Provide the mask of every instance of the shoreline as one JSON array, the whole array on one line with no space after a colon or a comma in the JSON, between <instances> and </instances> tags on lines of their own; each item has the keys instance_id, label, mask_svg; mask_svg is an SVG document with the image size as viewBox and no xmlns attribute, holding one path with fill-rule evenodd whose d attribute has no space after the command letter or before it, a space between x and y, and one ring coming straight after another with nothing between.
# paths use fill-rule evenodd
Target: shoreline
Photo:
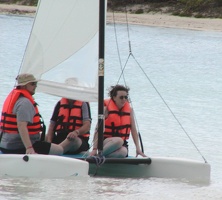
<instances>
[{"instance_id":1,"label":"shoreline","mask_svg":"<svg viewBox=\"0 0 222 200\"><path fill-rule=\"evenodd\" d=\"M215 31L222 32L222 19L208 18L203 18L183 17L175 16L168 14L158 13L136 14L131 14L127 13L127 19L129 24L160 27L174 28L189 29L193 30L210 31ZM36 8L35 6L26 6L13 4L7 5L9 4L0 4L0 14L5 15L12 15L29 16L33 17L35 16ZM114 15L115 19L115 23L126 23L126 14L124 13L117 13L117 11ZM107 22L109 23L113 23L113 13L109 12L107 14Z\"/></svg>"},{"instance_id":2,"label":"shoreline","mask_svg":"<svg viewBox=\"0 0 222 200\"><path fill-rule=\"evenodd\" d=\"M192 30L209 31L215 31L222 32L222 19L199 18L188 17L184 17L174 16L169 14L153 13L150 13L146 14L127 14L128 22L131 24L159 27L173 28L188 29ZM126 14L122 13L115 13L115 22L118 23L125 23L126 21ZM112 15L114 14L110 13L107 13L107 19L108 23L109 21L113 22Z\"/></svg>"}]
</instances>

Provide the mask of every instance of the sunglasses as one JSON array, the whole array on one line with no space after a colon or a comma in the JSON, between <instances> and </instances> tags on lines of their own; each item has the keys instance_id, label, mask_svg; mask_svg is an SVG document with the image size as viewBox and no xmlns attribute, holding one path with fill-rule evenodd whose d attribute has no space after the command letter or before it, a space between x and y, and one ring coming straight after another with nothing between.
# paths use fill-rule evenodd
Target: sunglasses
<instances>
[{"instance_id":1,"label":"sunglasses","mask_svg":"<svg viewBox=\"0 0 222 200\"><path fill-rule=\"evenodd\" d=\"M37 82L31 82L30 85L35 86L37 85Z\"/></svg>"},{"instance_id":2,"label":"sunglasses","mask_svg":"<svg viewBox=\"0 0 222 200\"><path fill-rule=\"evenodd\" d=\"M119 98L122 100L125 98L127 101L128 97L129 96L120 96Z\"/></svg>"}]
</instances>

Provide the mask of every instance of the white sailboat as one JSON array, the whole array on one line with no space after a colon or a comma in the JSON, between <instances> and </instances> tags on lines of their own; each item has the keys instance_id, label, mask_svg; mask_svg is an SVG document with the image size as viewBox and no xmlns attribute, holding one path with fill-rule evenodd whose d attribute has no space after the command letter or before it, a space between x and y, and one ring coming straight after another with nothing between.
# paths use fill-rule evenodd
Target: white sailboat
<instances>
[{"instance_id":1,"label":"white sailboat","mask_svg":"<svg viewBox=\"0 0 222 200\"><path fill-rule=\"evenodd\" d=\"M89 164L89 168L87 174L109 177L127 177L148 178L153 177L182 179L197 182L210 182L210 174L211 166L206 162L180 158L164 157L136 158L130 157L121 159L119 158L109 158L103 159L102 154L103 111L104 73L104 51L106 0L40 0L38 6L37 13L24 57L20 73L32 73L40 80L38 86L38 91L57 96L77 99L79 100L92 102L98 101L98 124L102 124L99 130L99 140L98 145L99 153L99 157L95 158L83 158L83 165L76 166L80 168ZM5 166L0 165L0 174L8 174L4 171L8 166L13 165L13 161L14 157L21 159L21 155L13 155L13 157L6 155L0 155L0 163L4 159ZM64 162L64 157L56 156L52 157L59 162ZM65 156L73 160L73 168L76 164L76 156ZM66 165L60 164L61 171L66 171ZM23 170L23 166L16 163L18 173L18 169ZM32 155L33 158L38 156ZM52 156L45 156L49 158ZM38 164L34 166L38 167ZM10 175L16 175L11 173Z\"/></svg>"}]
</instances>

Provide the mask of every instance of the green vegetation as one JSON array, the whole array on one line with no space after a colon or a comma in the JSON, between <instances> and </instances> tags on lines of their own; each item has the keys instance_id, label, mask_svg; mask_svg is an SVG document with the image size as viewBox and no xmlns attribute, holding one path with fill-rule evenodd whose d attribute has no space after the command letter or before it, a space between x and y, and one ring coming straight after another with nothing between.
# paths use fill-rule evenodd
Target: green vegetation
<instances>
[{"instance_id":1,"label":"green vegetation","mask_svg":"<svg viewBox=\"0 0 222 200\"><path fill-rule=\"evenodd\" d=\"M152 12L156 12L169 13L175 15L184 16L203 17L222 18L222 0L108 0L108 9L116 11L121 11L119 12L125 11L126 7L127 11L132 13L139 14ZM0 3L13 4L25 5L32 6L36 6L38 1L39 0L0 0Z\"/></svg>"},{"instance_id":2,"label":"green vegetation","mask_svg":"<svg viewBox=\"0 0 222 200\"><path fill-rule=\"evenodd\" d=\"M38 2L38 0L0 0L0 3L5 4L12 4L25 5L32 6L36 6Z\"/></svg>"},{"instance_id":3,"label":"green vegetation","mask_svg":"<svg viewBox=\"0 0 222 200\"><path fill-rule=\"evenodd\" d=\"M179 15L190 16L194 16L199 18L202 17L215 17L222 18L222 0L178 0L178 2L180 2L183 7L180 12Z\"/></svg>"},{"instance_id":4,"label":"green vegetation","mask_svg":"<svg viewBox=\"0 0 222 200\"><path fill-rule=\"evenodd\" d=\"M137 13L135 14L154 12L169 13L174 15L183 16L187 16L191 17L191 16L199 18L201 17L216 18L222 18L222 0L108 0L108 8L113 8L113 10L122 11L124 11L120 9L125 6L130 9L126 9L132 13ZM137 5L137 7L135 10L135 5ZM131 8L134 6L134 9Z\"/></svg>"}]
</instances>

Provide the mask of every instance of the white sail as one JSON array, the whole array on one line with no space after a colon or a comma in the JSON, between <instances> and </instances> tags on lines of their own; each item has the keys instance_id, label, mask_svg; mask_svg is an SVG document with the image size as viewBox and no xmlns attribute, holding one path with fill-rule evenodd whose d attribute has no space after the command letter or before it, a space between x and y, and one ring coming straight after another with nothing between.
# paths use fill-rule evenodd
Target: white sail
<instances>
[{"instance_id":1,"label":"white sail","mask_svg":"<svg viewBox=\"0 0 222 200\"><path fill-rule=\"evenodd\" d=\"M40 0L35 20L23 60L20 73L30 73L35 74L36 78L40 79L37 90L38 91L58 96L86 101L97 101L98 95L98 46L99 0L67 0L63 1L59 0Z\"/></svg>"}]
</instances>

